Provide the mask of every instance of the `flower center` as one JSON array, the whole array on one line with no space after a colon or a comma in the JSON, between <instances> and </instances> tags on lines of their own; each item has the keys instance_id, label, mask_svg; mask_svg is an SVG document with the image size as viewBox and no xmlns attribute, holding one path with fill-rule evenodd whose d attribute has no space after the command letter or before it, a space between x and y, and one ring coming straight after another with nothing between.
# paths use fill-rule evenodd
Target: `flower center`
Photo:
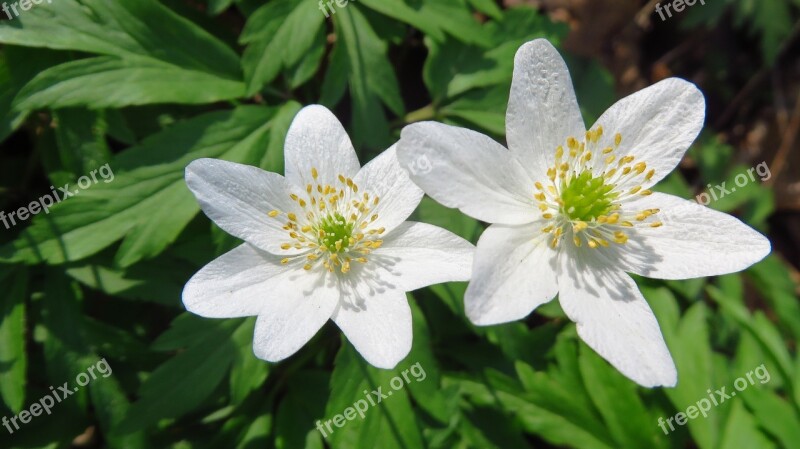
<instances>
[{"instance_id":1,"label":"flower center","mask_svg":"<svg viewBox=\"0 0 800 449\"><path fill-rule=\"evenodd\" d=\"M601 216L609 214L614 208L614 199L619 196L614 190L614 186L607 184L605 178L601 176L593 176L590 171L584 171L577 176L571 174L569 178L561 183L561 199L563 203L560 212L568 217L572 221L592 221Z\"/></svg>"},{"instance_id":2,"label":"flower center","mask_svg":"<svg viewBox=\"0 0 800 449\"><path fill-rule=\"evenodd\" d=\"M296 260L303 260L303 268L308 271L320 265L330 272L348 273L351 269L351 262L367 263L366 255L379 248L384 242L378 238L386 231L384 227L376 228L372 227L379 215L372 211L379 203L379 198L366 192L359 193L359 188L353 180L339 174L337 186L318 183L318 173L315 167L310 172L315 183L309 183L301 194L292 193L288 196L304 210L304 215L298 216L294 213L284 213L275 209L267 214L272 218L279 219L285 214L287 220L283 228L287 233L290 240L280 245L283 250L307 250L301 254L283 258L280 263L287 264Z\"/></svg>"},{"instance_id":3,"label":"flower center","mask_svg":"<svg viewBox=\"0 0 800 449\"><path fill-rule=\"evenodd\" d=\"M649 209L633 213L620 213L622 203L633 200L638 196L647 196L653 192L643 189L642 182L651 180L656 170L647 170L646 162L635 162L635 157L630 155L618 158L614 153L622 142L622 134L615 134L612 146L602 148L599 143L603 134L602 126L586 132L584 140L580 141L573 137L567 138L566 149L560 145L555 152L555 164L547 170L548 180L535 183L536 192L534 196L547 224L541 231L549 236L550 246L555 249L563 238L571 240L579 248L585 244L591 248L608 247L612 243L623 245L628 241L628 229L638 226L660 227L663 223L649 219L661 211L657 209Z\"/></svg>"},{"instance_id":4,"label":"flower center","mask_svg":"<svg viewBox=\"0 0 800 449\"><path fill-rule=\"evenodd\" d=\"M323 236L318 239L320 246L325 246L333 253L340 253L347 250L353 232L354 224L347 221L340 213L336 212L322 219L319 226L320 231L319 235Z\"/></svg>"}]
</instances>

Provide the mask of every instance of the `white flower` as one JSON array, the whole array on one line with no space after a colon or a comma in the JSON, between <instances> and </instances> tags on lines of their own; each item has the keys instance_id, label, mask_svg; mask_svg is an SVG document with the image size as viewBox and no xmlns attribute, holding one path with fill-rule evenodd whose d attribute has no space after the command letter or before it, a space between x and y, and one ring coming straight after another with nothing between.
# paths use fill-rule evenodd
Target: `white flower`
<instances>
[{"instance_id":1,"label":"white flower","mask_svg":"<svg viewBox=\"0 0 800 449\"><path fill-rule=\"evenodd\" d=\"M186 181L207 216L224 230L246 242L203 267L185 286L182 302L191 313L210 318L258 316L254 340L255 355L269 361L279 361L295 353L331 318L368 362L380 368L393 368L410 350L412 338L411 315L405 292L436 283L469 280L474 247L468 242L443 229L428 224L405 221L424 195L399 165L393 146L362 168L349 138L336 117L323 106L308 106L299 112L289 129L285 144L285 177L253 167L212 159L195 160L186 169Z\"/></svg>"},{"instance_id":2,"label":"white flower","mask_svg":"<svg viewBox=\"0 0 800 449\"><path fill-rule=\"evenodd\" d=\"M437 201L491 225L480 238L465 302L468 317L479 326L519 320L558 294L563 311L577 324L578 336L625 375L644 386L676 385L676 370L653 313L628 273L662 279L682 279L723 274L742 270L765 257L770 251L769 241L737 219L674 196L652 192L648 189L672 171L703 126L705 110L703 94L692 84L676 78L663 81L617 102L586 132L566 65L555 49L544 39L523 44L516 56L506 124L509 149L474 131L429 122L406 126L398 146L398 158L405 164L423 157L430 161L430 171L412 174L412 179ZM662 213L671 216L668 224L659 220Z\"/></svg>"}]
</instances>

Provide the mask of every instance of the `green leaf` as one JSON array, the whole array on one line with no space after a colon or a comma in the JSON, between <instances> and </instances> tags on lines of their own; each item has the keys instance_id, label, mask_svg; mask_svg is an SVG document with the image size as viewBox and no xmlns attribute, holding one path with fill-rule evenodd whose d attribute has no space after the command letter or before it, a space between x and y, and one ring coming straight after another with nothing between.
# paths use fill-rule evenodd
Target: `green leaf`
<instances>
[{"instance_id":1,"label":"green leaf","mask_svg":"<svg viewBox=\"0 0 800 449\"><path fill-rule=\"evenodd\" d=\"M120 426L129 411L130 407L126 392L122 389L118 381L113 377L104 378L100 377L90 388L90 395L94 409L97 413L98 420L101 428L104 432L104 437L108 442L109 446L118 447L123 447L127 449L144 449L150 447L143 432L128 433L120 430Z\"/></svg>"},{"instance_id":2,"label":"green leaf","mask_svg":"<svg viewBox=\"0 0 800 449\"><path fill-rule=\"evenodd\" d=\"M35 49L12 46L5 46L0 53L0 112L0 141L4 140L22 125L28 115L26 111L16 111L11 106L20 89L32 78L40 72L53 65L66 60L64 56L58 52L42 49Z\"/></svg>"},{"instance_id":3,"label":"green leaf","mask_svg":"<svg viewBox=\"0 0 800 449\"><path fill-rule=\"evenodd\" d=\"M28 363L26 351L26 305L27 271L18 269L14 270L3 268L0 272L0 287L4 292L0 301L0 395L7 406L16 413L20 412L24 406L26 387L26 371Z\"/></svg>"},{"instance_id":4,"label":"green leaf","mask_svg":"<svg viewBox=\"0 0 800 449\"><path fill-rule=\"evenodd\" d=\"M9 59L4 52L0 52L0 110L5 112L0 117L0 140L5 140L11 133L17 129L24 120L27 114L23 112L15 111L11 109L11 104L22 85L15 86L12 77L10 70L10 65L7 60Z\"/></svg>"},{"instance_id":5,"label":"green leaf","mask_svg":"<svg viewBox=\"0 0 800 449\"><path fill-rule=\"evenodd\" d=\"M314 38L314 42L310 49L304 54L302 58L289 68L286 73L287 80L291 89L297 89L311 79L317 72L321 64L325 54L327 46L327 31L324 27L320 27L317 32Z\"/></svg>"},{"instance_id":6,"label":"green leaf","mask_svg":"<svg viewBox=\"0 0 800 449\"><path fill-rule=\"evenodd\" d=\"M252 392L264 384L269 371L269 366L266 362L255 357L253 350L253 343L255 328L255 318L249 318L234 332L232 338L237 348L231 368L230 381L231 404L241 404Z\"/></svg>"},{"instance_id":7,"label":"green leaf","mask_svg":"<svg viewBox=\"0 0 800 449\"><path fill-rule=\"evenodd\" d=\"M331 51L328 63L328 69L326 72L321 91L320 104L333 108L337 104L339 103L347 90L349 74L349 62L345 46L341 45L335 45Z\"/></svg>"},{"instance_id":8,"label":"green leaf","mask_svg":"<svg viewBox=\"0 0 800 449\"><path fill-rule=\"evenodd\" d=\"M124 237L115 260L121 267L129 266L142 259L154 257L169 246L200 209L183 180L184 169L192 160L203 157L213 157L251 164L260 160L271 126L270 120L276 110L261 107L245 106L232 111L213 112L179 123L115 157L111 164L115 175L113 181L98 183L53 207L49 214L36 216L32 225L22 232L20 238L0 249L0 261L59 264L68 261L77 261L94 254Z\"/></svg>"},{"instance_id":9,"label":"green leaf","mask_svg":"<svg viewBox=\"0 0 800 449\"><path fill-rule=\"evenodd\" d=\"M265 170L280 173L284 173L284 142L290 126L294 118L302 106L298 103L294 101L288 101L280 107L273 117L266 150L258 166Z\"/></svg>"},{"instance_id":10,"label":"green leaf","mask_svg":"<svg viewBox=\"0 0 800 449\"><path fill-rule=\"evenodd\" d=\"M752 412L759 426L775 437L785 449L792 448L800 439L800 429L797 425L800 420L800 413L788 402L776 394L763 388L750 388L742 395L748 407Z\"/></svg>"},{"instance_id":11,"label":"green leaf","mask_svg":"<svg viewBox=\"0 0 800 449\"><path fill-rule=\"evenodd\" d=\"M247 96L252 95L277 77L282 69L295 66L313 49L317 55L304 70L313 73L318 66L325 48L324 29L324 15L319 9L317 3L312 1L286 0L279 0L263 5L250 16L240 38L240 42L248 45L243 55L242 62L247 82ZM309 78L307 73L299 78Z\"/></svg>"},{"instance_id":12,"label":"green leaf","mask_svg":"<svg viewBox=\"0 0 800 449\"><path fill-rule=\"evenodd\" d=\"M273 416L269 413L259 414L254 420L249 418L247 424L249 425L240 440L235 449L252 449L264 446L267 442L267 438L270 434L273 424Z\"/></svg>"},{"instance_id":13,"label":"green leaf","mask_svg":"<svg viewBox=\"0 0 800 449\"><path fill-rule=\"evenodd\" d=\"M456 209L450 209L445 207L428 197L424 197L415 213L415 215L420 221L438 226L446 229L458 235L467 240L474 241L480 228L478 221L461 213ZM425 166L421 161L420 166Z\"/></svg>"},{"instance_id":14,"label":"green leaf","mask_svg":"<svg viewBox=\"0 0 800 449\"><path fill-rule=\"evenodd\" d=\"M614 76L596 60L571 57L569 54L563 54L568 66L584 120L587 124L595 122L616 100L614 93Z\"/></svg>"},{"instance_id":15,"label":"green leaf","mask_svg":"<svg viewBox=\"0 0 800 449\"><path fill-rule=\"evenodd\" d=\"M208 8L208 13L212 15L217 15L221 13L230 7L234 2L234 0L208 0L209 10Z\"/></svg>"},{"instance_id":16,"label":"green leaf","mask_svg":"<svg viewBox=\"0 0 800 449\"><path fill-rule=\"evenodd\" d=\"M210 332L223 332L220 328L222 321L211 321L185 311L177 317L171 322L170 327L157 338L151 346L151 349L158 351L176 351L191 346L195 345L197 341L203 338Z\"/></svg>"},{"instance_id":17,"label":"green leaf","mask_svg":"<svg viewBox=\"0 0 800 449\"><path fill-rule=\"evenodd\" d=\"M239 79L241 71L236 53L224 44L197 26L154 0L131 0L123 2L108 2L101 0L62 0L37 6L21 15L13 22L0 22L0 42L7 44L78 51L125 58L132 55L147 57L188 69L204 71L229 79Z\"/></svg>"},{"instance_id":18,"label":"green leaf","mask_svg":"<svg viewBox=\"0 0 800 449\"><path fill-rule=\"evenodd\" d=\"M202 104L240 97L244 94L244 86L240 81L225 79L203 71L191 70L149 58L129 57L124 59L108 56L100 56L66 63L47 69L39 74L21 90L15 100L14 108L21 111L48 107L61 108L84 105L92 109L117 108L125 106L160 103Z\"/></svg>"},{"instance_id":19,"label":"green leaf","mask_svg":"<svg viewBox=\"0 0 800 449\"><path fill-rule=\"evenodd\" d=\"M742 305L727 300L720 290L710 285L707 289L709 296L721 306L723 310L732 316L740 326L754 337L771 361L769 368L776 368L785 386L793 393L793 387L792 381L794 374L794 366L785 341L780 333L762 311L757 311L751 315Z\"/></svg>"},{"instance_id":20,"label":"green leaf","mask_svg":"<svg viewBox=\"0 0 800 449\"><path fill-rule=\"evenodd\" d=\"M708 327L706 323L708 312L704 303L697 303L686 312L678 324L674 322L675 317L671 320L662 320L663 314L658 312L665 309L665 304L655 305L662 301L674 304L675 299L669 291L663 288L656 291L658 296L651 290L643 290L659 319L664 337L674 359L678 374L678 382L676 387L663 390L677 411L684 410L689 406L693 405L701 398L707 397L707 389L715 384L716 378L712 361L713 355L709 342ZM719 439L719 430L720 415L712 412L707 418L688 421L687 427L697 445L703 449L714 449Z\"/></svg>"},{"instance_id":21,"label":"green leaf","mask_svg":"<svg viewBox=\"0 0 800 449\"><path fill-rule=\"evenodd\" d=\"M316 427L316 422L323 417L325 410L324 404L319 400L328 393L329 373L318 371L301 371L294 374L286 387L286 395L281 402L276 415L276 428L275 445L276 449L323 449L323 437Z\"/></svg>"},{"instance_id":22,"label":"green leaf","mask_svg":"<svg viewBox=\"0 0 800 449\"><path fill-rule=\"evenodd\" d=\"M68 182L73 182L81 176L99 168L109 162L111 158L111 152L105 139L107 125L102 112L96 112L83 109L66 109L52 112L55 123L55 136L57 144L57 153L51 157L49 163L45 157L45 162L50 180L53 185L62 185Z\"/></svg>"},{"instance_id":23,"label":"green leaf","mask_svg":"<svg viewBox=\"0 0 800 449\"><path fill-rule=\"evenodd\" d=\"M25 87L16 101L16 107L23 110L48 106L59 107L86 105L95 108L157 102L203 103L238 97L244 93L238 57L229 47L194 24L154 0L132 0L121 3L98 0L64 0L34 7L18 18L20 23L0 23L0 43L78 51L105 55L100 57L70 62L46 70Z\"/></svg>"},{"instance_id":24,"label":"green leaf","mask_svg":"<svg viewBox=\"0 0 800 449\"><path fill-rule=\"evenodd\" d=\"M373 147L385 147L389 144L387 137L389 133L388 123L381 104L385 104L395 115L402 116L405 112L395 72L386 56L388 46L377 35L367 20L354 4L347 8L342 8L334 17L335 28L338 37L336 47L333 58L344 58L343 62L331 63L332 69L341 70L343 66L347 66L348 80L353 106L353 142L357 146L363 143ZM339 90L340 86L326 80L329 89ZM329 75L341 80L341 76L336 72L331 73L329 68ZM323 97L331 97L332 95L323 93Z\"/></svg>"},{"instance_id":25,"label":"green leaf","mask_svg":"<svg viewBox=\"0 0 800 449\"><path fill-rule=\"evenodd\" d=\"M789 269L786 265L777 255L773 254L750 268L747 272L753 280L756 287L760 293L769 303L774 310L777 320L794 336L795 340L800 339L800 306L796 293L796 286L790 275Z\"/></svg>"},{"instance_id":26,"label":"green leaf","mask_svg":"<svg viewBox=\"0 0 800 449\"><path fill-rule=\"evenodd\" d=\"M418 28L428 35L438 40L443 40L445 32L466 43L476 44L486 47L491 46L489 36L484 32L472 16L461 0L427 0L423 1L385 0L358 0L363 4L374 10ZM482 1L484 5L490 2Z\"/></svg>"},{"instance_id":27,"label":"green leaf","mask_svg":"<svg viewBox=\"0 0 800 449\"><path fill-rule=\"evenodd\" d=\"M573 380L535 371L528 365L518 361L514 366L524 389L508 378L493 370L487 370L487 375L479 382L461 382L462 391L468 394L473 402L479 404L499 406L518 419L526 432L533 433L553 445L576 447L591 449L609 449L614 447L613 441L593 407L584 393L580 384L572 384ZM571 346L575 347L574 338Z\"/></svg>"},{"instance_id":28,"label":"green leaf","mask_svg":"<svg viewBox=\"0 0 800 449\"><path fill-rule=\"evenodd\" d=\"M407 394L403 388L395 390L389 385L391 381L398 378L405 384L400 371L408 368L409 362L403 362L393 370L383 370L371 367L345 339L335 361L333 374L331 380L331 394L325 410L325 418L322 422L325 437L334 449L378 447L385 449L424 448L421 432L415 420L415 415ZM331 423L337 416L347 414L352 416L351 412L345 412L349 407L367 407L363 419L357 413L354 420L345 420L345 425L340 428ZM371 392L379 389L386 396L378 404L376 395ZM374 406L368 401L371 397L375 402Z\"/></svg>"},{"instance_id":29,"label":"green leaf","mask_svg":"<svg viewBox=\"0 0 800 449\"><path fill-rule=\"evenodd\" d=\"M593 403L602 416L619 447L666 447L661 431L653 424L656 419L648 411L637 392L636 385L610 366L592 350L585 345L580 345L579 365L586 388Z\"/></svg>"},{"instance_id":30,"label":"green leaf","mask_svg":"<svg viewBox=\"0 0 800 449\"><path fill-rule=\"evenodd\" d=\"M481 30L488 38L491 46L489 50L473 45L466 45L453 39L438 40L430 38L424 40L430 52L423 71L424 80L435 100L440 102L447 98L452 98L471 89L497 85L510 86L515 54L522 44L536 38L546 37L557 44L562 28L553 24L548 18L532 8L518 8L505 11L501 21L486 23ZM508 92L505 95L507 101Z\"/></svg>"},{"instance_id":31,"label":"green leaf","mask_svg":"<svg viewBox=\"0 0 800 449\"><path fill-rule=\"evenodd\" d=\"M139 392L140 399L132 405L120 426L123 431L139 430L154 424L165 418L177 418L198 408L214 391L223 380L233 361L237 349L231 338L238 324L235 320L226 320L217 326L209 325L202 338L193 339L191 346L168 360L157 368L143 383Z\"/></svg>"},{"instance_id":32,"label":"green leaf","mask_svg":"<svg viewBox=\"0 0 800 449\"><path fill-rule=\"evenodd\" d=\"M777 447L772 441L758 429L757 424L753 416L748 413L742 403L738 401L732 405L732 409L723 431L719 447L721 449L737 449L746 447L750 448L769 449Z\"/></svg>"},{"instance_id":33,"label":"green leaf","mask_svg":"<svg viewBox=\"0 0 800 449\"><path fill-rule=\"evenodd\" d=\"M739 22L750 22L751 29L761 35L761 49L767 66L773 65L783 42L791 33L793 24L791 20L793 16L789 2L773 1L760 1L747 0L734 2Z\"/></svg>"},{"instance_id":34,"label":"green leaf","mask_svg":"<svg viewBox=\"0 0 800 449\"><path fill-rule=\"evenodd\" d=\"M90 288L101 291L107 295L136 300L149 301L169 306L177 306L185 282L191 275L194 268L171 258L156 258L145 264L141 264L125 269L111 268L105 265L95 264L67 268L66 274Z\"/></svg>"},{"instance_id":35,"label":"green leaf","mask_svg":"<svg viewBox=\"0 0 800 449\"><path fill-rule=\"evenodd\" d=\"M415 301L409 301L412 310L413 348L405 360L412 362L410 376L415 381L407 383L407 387L412 397L421 408L442 423L447 423L452 415L456 412L455 408L457 404L453 401L449 401L441 388L441 375L437 360L431 346L430 330L423 313Z\"/></svg>"},{"instance_id":36,"label":"green leaf","mask_svg":"<svg viewBox=\"0 0 800 449\"><path fill-rule=\"evenodd\" d=\"M60 385L65 382L74 387L78 374L92 372L98 374L87 387L76 388L74 396L58 403L60 420L67 421L72 428L73 436L81 433L86 427L88 420L85 413L87 406L87 390L104 436L110 444L133 449L147 447L144 435L139 433L120 433L118 425L128 405L126 394L121 389L116 379L112 378L114 361L106 361L108 375L102 374L100 370L88 371L91 366L97 367L102 359L89 348L78 288L64 276L54 271L50 271L41 304L43 335L39 339L43 341L49 379L52 385Z\"/></svg>"},{"instance_id":37,"label":"green leaf","mask_svg":"<svg viewBox=\"0 0 800 449\"><path fill-rule=\"evenodd\" d=\"M460 125L484 130L496 136L505 136L505 117L508 101L510 85L499 85L488 88L471 91L462 95L456 100L441 108L440 112L448 124Z\"/></svg>"}]
</instances>

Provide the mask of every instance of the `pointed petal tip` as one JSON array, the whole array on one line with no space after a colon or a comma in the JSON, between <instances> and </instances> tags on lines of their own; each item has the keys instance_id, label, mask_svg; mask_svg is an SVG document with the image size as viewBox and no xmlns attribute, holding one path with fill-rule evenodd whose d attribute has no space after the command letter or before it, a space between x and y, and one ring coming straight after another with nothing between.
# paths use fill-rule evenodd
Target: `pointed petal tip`
<instances>
[{"instance_id":1,"label":"pointed petal tip","mask_svg":"<svg viewBox=\"0 0 800 449\"><path fill-rule=\"evenodd\" d=\"M554 45L547 39L543 38L538 38L527 42L520 46L515 55L515 59L520 58L532 53L543 52L558 52Z\"/></svg>"}]
</instances>

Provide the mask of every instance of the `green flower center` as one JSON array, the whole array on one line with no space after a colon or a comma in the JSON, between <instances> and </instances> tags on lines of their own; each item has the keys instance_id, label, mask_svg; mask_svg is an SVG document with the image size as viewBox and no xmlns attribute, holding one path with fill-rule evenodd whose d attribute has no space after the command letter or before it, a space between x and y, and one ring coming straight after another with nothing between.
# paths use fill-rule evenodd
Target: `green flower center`
<instances>
[{"instance_id":1,"label":"green flower center","mask_svg":"<svg viewBox=\"0 0 800 449\"><path fill-rule=\"evenodd\" d=\"M619 195L614 190L616 186L605 183L606 179L602 176L593 177L591 171L585 171L576 176L572 176L561 183L561 199L563 203L560 211L572 221L579 221L590 222L601 216L608 215L614 210L614 201Z\"/></svg>"},{"instance_id":2,"label":"green flower center","mask_svg":"<svg viewBox=\"0 0 800 449\"><path fill-rule=\"evenodd\" d=\"M636 160L635 155L616 155L622 141L622 135L618 133L609 139L602 139L604 132L600 126L586 132L583 141L571 136L566 139L566 146L557 146L553 163L547 170L547 179L542 179L534 183L535 189L534 197L546 223L541 232L547 235L551 247L555 249L563 239L571 240L576 247L587 246L592 249L609 247L612 243L623 245L627 243L629 230L635 226L661 227L663 222L650 219L661 210L651 209L635 211L623 211L622 203L653 194L643 186L655 176L655 169L648 169L646 162Z\"/></svg>"},{"instance_id":3,"label":"green flower center","mask_svg":"<svg viewBox=\"0 0 800 449\"><path fill-rule=\"evenodd\" d=\"M325 232L319 239L320 246L326 246L331 253L340 253L346 250L349 246L354 228L354 224L349 222L341 214L337 212L323 217L319 224L319 229Z\"/></svg>"}]
</instances>

